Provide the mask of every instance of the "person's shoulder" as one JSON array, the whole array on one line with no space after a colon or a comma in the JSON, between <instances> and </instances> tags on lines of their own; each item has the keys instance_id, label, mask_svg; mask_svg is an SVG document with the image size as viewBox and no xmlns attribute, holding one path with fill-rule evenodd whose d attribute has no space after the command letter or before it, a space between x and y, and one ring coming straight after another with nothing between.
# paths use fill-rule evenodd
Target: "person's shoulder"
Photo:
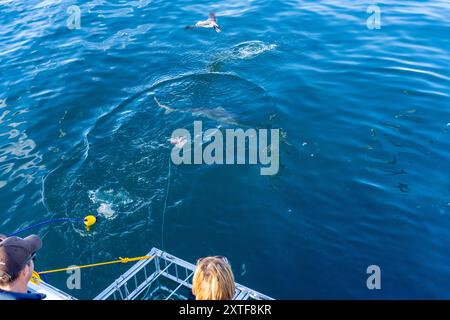
<instances>
[{"instance_id":1,"label":"person's shoulder","mask_svg":"<svg viewBox=\"0 0 450 320\"><path fill-rule=\"evenodd\" d=\"M46 296L45 294L28 292L29 293L23 293L11 292L5 291L0 289L0 300L41 300L45 298Z\"/></svg>"}]
</instances>

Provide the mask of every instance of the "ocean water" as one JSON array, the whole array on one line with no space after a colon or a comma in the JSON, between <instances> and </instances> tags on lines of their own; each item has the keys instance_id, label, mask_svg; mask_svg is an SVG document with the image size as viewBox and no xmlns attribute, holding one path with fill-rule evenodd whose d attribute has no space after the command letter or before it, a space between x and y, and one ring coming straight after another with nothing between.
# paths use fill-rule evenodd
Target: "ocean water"
<instances>
[{"instance_id":1,"label":"ocean water","mask_svg":"<svg viewBox=\"0 0 450 320\"><path fill-rule=\"evenodd\" d=\"M425 1L352 1L348 0L298 1L233 0L229 1L156 0L114 1L16 1L0 0L0 233L6 234L50 218L77 217L98 213L99 221L89 234L79 223L52 224L36 231L45 241L36 261L36 269L42 270L146 254L154 245L193 263L200 257L215 254L228 256L238 282L278 299L303 299L450 298L450 42L450 4L447 0ZM167 189L171 132L178 128L192 128L194 120L202 120L204 127L281 128L280 169L276 176L260 176L258 166L172 165L164 226L163 211ZM131 265L83 270L80 290L68 291L78 298L91 299ZM210 11L217 14L223 33L207 29L187 30L183 27L205 18ZM381 268L381 290L368 290L366 284L370 264ZM48 282L66 291L66 273L46 277ZM374 26L367 9L375 4L381 10L380 24ZM79 6L80 26L69 24L73 11L67 12L71 5ZM176 111L168 112L159 105L168 105Z\"/></svg>"}]
</instances>

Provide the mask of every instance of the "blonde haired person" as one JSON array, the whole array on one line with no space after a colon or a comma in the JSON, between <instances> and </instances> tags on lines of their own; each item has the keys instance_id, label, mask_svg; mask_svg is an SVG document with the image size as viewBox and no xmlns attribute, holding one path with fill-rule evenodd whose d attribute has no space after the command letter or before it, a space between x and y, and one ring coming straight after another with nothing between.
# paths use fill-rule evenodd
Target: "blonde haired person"
<instances>
[{"instance_id":1,"label":"blonde haired person","mask_svg":"<svg viewBox=\"0 0 450 320\"><path fill-rule=\"evenodd\" d=\"M197 262L197 266L194 274L193 281L192 294L195 296L196 300L230 300L234 297L235 291L235 287L234 276L230 265L225 257L219 256L215 256L211 257L200 258Z\"/></svg>"}]
</instances>

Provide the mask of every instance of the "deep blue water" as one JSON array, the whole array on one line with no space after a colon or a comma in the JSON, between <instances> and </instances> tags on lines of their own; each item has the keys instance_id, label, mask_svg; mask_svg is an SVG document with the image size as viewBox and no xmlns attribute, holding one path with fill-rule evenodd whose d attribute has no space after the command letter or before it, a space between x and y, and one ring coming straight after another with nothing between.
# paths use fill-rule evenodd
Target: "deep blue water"
<instances>
[{"instance_id":1,"label":"deep blue water","mask_svg":"<svg viewBox=\"0 0 450 320\"><path fill-rule=\"evenodd\" d=\"M7 1L0 1L0 99L4 100L0 105L0 233L8 233L49 218L76 217L100 213L99 224L88 234L81 225L68 223L49 226L37 231L45 239L35 267L40 270L146 254L152 246L162 246L162 214L168 177L169 137L175 128L191 128L194 120L203 120L208 127L229 126L229 118L243 126L282 128L280 172L275 177L260 176L258 166L173 166L164 227L164 249L191 262L202 256L217 254L228 256L239 282L276 298L450 298L450 96L450 4L447 0L425 1L256 1L248 0L216 1ZM82 273L82 290L70 292L76 297L92 298L129 266L92 269ZM217 14L223 33L209 29L187 30L183 27L205 18L211 10ZM368 290L366 268L373 264L380 266L382 290ZM69 5L80 5L81 29L68 29L66 23ZM381 29L367 28L368 6L375 4L381 9ZM48 277L49 282L65 290L65 274ZM154 97L178 110L168 114L155 103ZM218 106L224 112L211 113Z\"/></svg>"}]
</instances>

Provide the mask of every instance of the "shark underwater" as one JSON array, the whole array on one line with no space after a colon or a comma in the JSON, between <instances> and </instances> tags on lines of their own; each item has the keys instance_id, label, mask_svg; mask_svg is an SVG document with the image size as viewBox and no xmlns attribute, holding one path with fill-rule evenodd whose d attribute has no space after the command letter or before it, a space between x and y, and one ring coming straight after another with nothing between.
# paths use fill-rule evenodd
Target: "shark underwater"
<instances>
[{"instance_id":1,"label":"shark underwater","mask_svg":"<svg viewBox=\"0 0 450 320\"><path fill-rule=\"evenodd\" d=\"M159 107L163 109L166 114L168 113L175 112L189 113L195 116L202 116L215 121L226 124L231 125L241 126L241 124L237 121L233 115L222 107L217 107L208 109L200 108L195 108L184 110L176 109L161 103L154 95L154 100Z\"/></svg>"}]
</instances>

